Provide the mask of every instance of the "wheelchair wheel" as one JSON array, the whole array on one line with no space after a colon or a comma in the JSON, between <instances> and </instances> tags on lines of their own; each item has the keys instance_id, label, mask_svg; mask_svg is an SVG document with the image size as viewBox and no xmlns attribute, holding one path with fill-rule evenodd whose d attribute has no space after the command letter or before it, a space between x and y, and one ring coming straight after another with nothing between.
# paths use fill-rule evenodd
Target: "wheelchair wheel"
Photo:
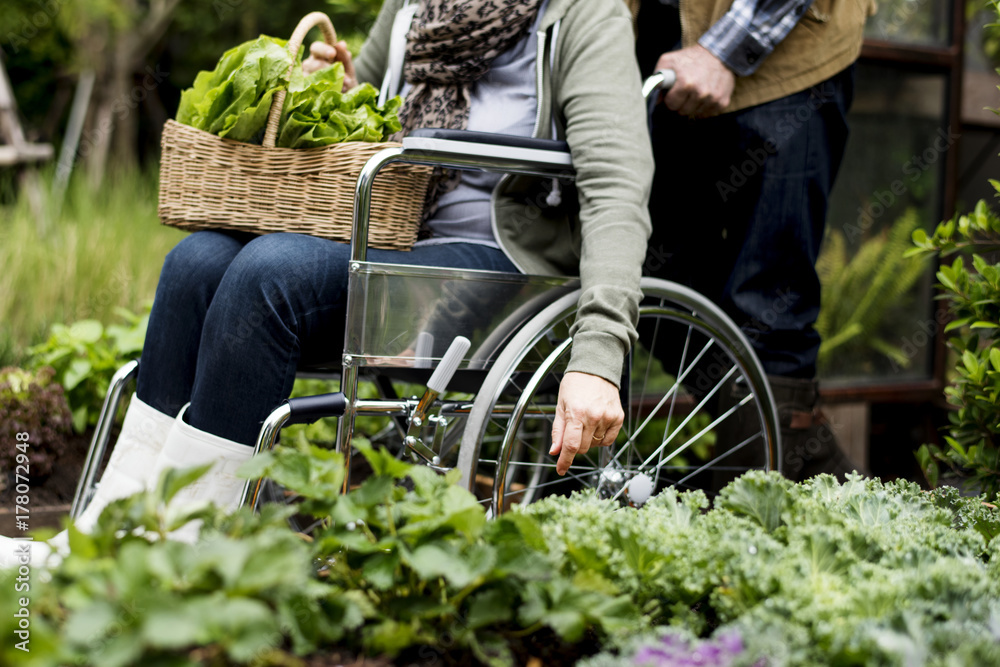
<instances>
[{"instance_id":1,"label":"wheelchair wheel","mask_svg":"<svg viewBox=\"0 0 1000 667\"><path fill-rule=\"evenodd\" d=\"M602 496L635 505L638 497L671 486L681 489L702 489L711 496L732 479L750 469L777 470L780 459L779 429L774 402L763 369L742 332L720 309L693 290L663 280L643 278L639 323L639 340L627 359L620 390L626 419L615 444L577 456L569 472L560 478L555 472L555 458L548 455L559 384L568 362L571 343L569 332L575 316L578 291L564 296L530 320L501 353L473 404L463 436L458 462L463 485L477 493L495 516L516 503L527 503L544 496L595 487Z\"/></svg>"}]
</instances>

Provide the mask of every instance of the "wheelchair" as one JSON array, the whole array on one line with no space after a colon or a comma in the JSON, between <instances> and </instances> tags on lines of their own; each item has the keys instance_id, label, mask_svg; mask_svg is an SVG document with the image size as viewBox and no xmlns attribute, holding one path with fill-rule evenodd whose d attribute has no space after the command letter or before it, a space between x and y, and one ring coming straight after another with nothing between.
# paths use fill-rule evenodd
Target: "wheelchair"
<instances>
[{"instance_id":1,"label":"wheelchair","mask_svg":"<svg viewBox=\"0 0 1000 667\"><path fill-rule=\"evenodd\" d=\"M286 400L264 420L254 454L273 448L283 426L337 417L336 449L343 454L349 471L358 417L381 417L380 442L412 460L442 472L458 469L461 485L477 495L491 517L546 496L594 487L600 496L633 506L663 488L700 489L710 494L749 469L779 470L781 455L777 411L763 368L739 327L717 306L685 285L643 276L637 342L629 352L619 390L626 419L615 444L578 455L566 476L555 474L555 458L548 454L559 384L568 362L580 284L572 278L383 264L367 261L367 236L373 183L380 170L394 162L515 174L572 181L573 171L566 142L461 131L434 130L411 133L398 148L388 148L373 156L361 171L356 187L344 344L340 367L299 370L340 377L340 392ZM70 514L75 519L88 504L125 388L137 374L138 361L121 367L108 390ZM261 502L286 501L281 489L253 479L244 488L242 504L257 507ZM371 382L380 395L362 399L360 382ZM425 386L422 395L401 396L399 387ZM647 80L647 96L658 84ZM344 491L353 484L348 472Z\"/></svg>"}]
</instances>

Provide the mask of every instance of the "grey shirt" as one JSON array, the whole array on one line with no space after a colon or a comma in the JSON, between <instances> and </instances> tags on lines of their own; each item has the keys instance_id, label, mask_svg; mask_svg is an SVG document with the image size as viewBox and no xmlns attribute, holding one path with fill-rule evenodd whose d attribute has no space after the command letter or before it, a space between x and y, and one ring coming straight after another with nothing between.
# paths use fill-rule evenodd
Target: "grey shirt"
<instances>
[{"instance_id":1,"label":"grey shirt","mask_svg":"<svg viewBox=\"0 0 1000 667\"><path fill-rule=\"evenodd\" d=\"M541 6L534 25L516 45L496 58L487 74L472 86L468 130L492 132L525 137L533 136L537 113L537 92L535 78L535 63L537 47L537 29L547 4L547 0ZM434 236L418 243L422 245L449 242L471 242L499 247L491 227L491 196L502 175L486 172L464 171L459 186L441 196L434 216L427 222Z\"/></svg>"}]
</instances>

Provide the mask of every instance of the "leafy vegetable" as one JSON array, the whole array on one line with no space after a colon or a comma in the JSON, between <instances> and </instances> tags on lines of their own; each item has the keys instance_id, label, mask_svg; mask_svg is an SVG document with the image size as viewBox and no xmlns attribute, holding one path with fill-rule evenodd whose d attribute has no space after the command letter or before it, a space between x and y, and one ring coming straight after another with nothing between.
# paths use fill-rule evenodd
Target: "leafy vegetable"
<instances>
[{"instance_id":1,"label":"leafy vegetable","mask_svg":"<svg viewBox=\"0 0 1000 667\"><path fill-rule=\"evenodd\" d=\"M163 508L173 492L199 475L200 469L167 472L155 491L111 503L91 535L71 534L72 553L48 577L30 577L31 653L23 656L10 642L0 646L0 665L293 665L296 656L331 648L372 656L401 656L399 664L440 660L452 664L571 664L602 649L585 666L710 665L717 667L848 665L1000 665L1000 521L995 508L951 490L927 493L909 482L886 483L853 476L843 485L827 475L796 485L776 474L749 473L729 484L713 509L702 492L665 491L638 510L623 509L591 492L566 499L551 497L488 522L473 495L454 485L454 475L440 475L359 443L372 474L358 487L343 495L344 461L339 453L308 447L279 447L248 462L245 474L271 476L305 499L298 509L320 520L310 540L287 529L290 510L267 505L258 517L243 509L231 514L204 505L186 513ZM0 596L0 633L16 636L18 596ZM188 520L203 521L199 544L179 544L162 538ZM17 571L0 571L0 589L15 590Z\"/></svg>"},{"instance_id":2,"label":"leafy vegetable","mask_svg":"<svg viewBox=\"0 0 1000 667\"><path fill-rule=\"evenodd\" d=\"M72 431L70 412L62 387L54 381L55 371L50 367L42 367L35 372L12 367L0 368L0 414L4 415L0 427L0 441L11 444L0 449L0 489L4 488L5 478L9 475L13 483L18 463L28 463L19 472L29 471L28 477L32 480L40 480L50 474L56 463L69 449L68 439ZM30 445L19 450L15 445L18 433L28 433ZM18 456L23 453L27 455L27 462Z\"/></svg>"},{"instance_id":3,"label":"leafy vegetable","mask_svg":"<svg viewBox=\"0 0 1000 667\"><path fill-rule=\"evenodd\" d=\"M964 498L953 489L928 493L908 481L885 483L853 476L843 486L827 475L796 485L777 474L746 473L726 487L712 510L702 492L663 492L638 511L611 511L613 506L592 496L579 496L572 503L551 497L521 509L541 524L549 548L568 577L583 572L604 579L630 597L644 612L644 620L654 626L676 626L698 637L719 637L728 630L739 634L746 649L733 664L749 665L766 656L768 665L901 665L1000 664L1000 580L997 576L999 514L979 498ZM618 657L594 664L630 664L638 648L624 643L614 653Z\"/></svg>"},{"instance_id":4,"label":"leafy vegetable","mask_svg":"<svg viewBox=\"0 0 1000 667\"><path fill-rule=\"evenodd\" d=\"M120 307L114 312L126 323L106 326L95 320L81 320L67 326L59 323L52 325L49 336L44 342L29 348L29 367L34 371L50 365L55 369L55 379L63 386L72 416L73 429L81 434L88 425L95 425L112 377L125 362L140 357L152 304L147 304L141 313L134 313Z\"/></svg>"},{"instance_id":5,"label":"leafy vegetable","mask_svg":"<svg viewBox=\"0 0 1000 667\"><path fill-rule=\"evenodd\" d=\"M262 36L226 52L213 71L199 73L192 88L183 91L177 115L177 121L222 137L238 141L260 143L275 94L282 89L288 89L279 124L277 146L291 148L310 148L348 141L379 142L401 128L397 113L401 105L400 97L393 98L381 107L377 104L378 92L372 85L365 83L343 93L344 70L340 63L305 76L299 67L294 67L290 77L287 73L293 62L284 42L268 36Z\"/></svg>"},{"instance_id":6,"label":"leafy vegetable","mask_svg":"<svg viewBox=\"0 0 1000 667\"><path fill-rule=\"evenodd\" d=\"M509 644L512 637L547 632L553 635L552 648L580 641L586 633L618 631L635 623L639 613L628 600L594 580L559 576L541 537L541 526L528 517L511 517L489 522L474 496L456 485L456 474L441 476L427 468L404 463L385 450L374 450L362 442L360 448L374 474L348 495L336 493L342 478L335 474L342 456L310 447L299 451L282 449L255 457L245 472L277 477L305 498L298 510L326 519L314 533L316 554L324 563L324 580L360 594L367 602L370 612L356 648L368 654L397 654L412 646L422 646L450 652L465 649L487 664L510 664L513 658Z\"/></svg>"},{"instance_id":7,"label":"leafy vegetable","mask_svg":"<svg viewBox=\"0 0 1000 667\"><path fill-rule=\"evenodd\" d=\"M397 113L402 102L398 96L391 99L381 109L377 104L378 92L372 85L364 83L342 94L344 71L340 62L305 77L297 67L293 73L282 117L277 145L292 148L314 147L349 141L378 142L401 128Z\"/></svg>"},{"instance_id":8,"label":"leafy vegetable","mask_svg":"<svg viewBox=\"0 0 1000 667\"><path fill-rule=\"evenodd\" d=\"M192 88L182 93L177 115L177 121L235 141L250 142L265 128L273 97L277 91L288 84L287 72L293 61L282 41L263 35L256 40L244 43L226 52L212 72L199 72Z\"/></svg>"}]
</instances>

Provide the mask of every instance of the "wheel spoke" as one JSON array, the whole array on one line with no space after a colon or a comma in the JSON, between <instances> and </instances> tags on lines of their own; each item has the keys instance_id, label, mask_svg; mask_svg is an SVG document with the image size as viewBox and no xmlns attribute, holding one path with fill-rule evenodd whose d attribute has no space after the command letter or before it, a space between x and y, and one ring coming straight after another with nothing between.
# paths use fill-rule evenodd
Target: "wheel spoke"
<instances>
[{"instance_id":1,"label":"wheel spoke","mask_svg":"<svg viewBox=\"0 0 1000 667\"><path fill-rule=\"evenodd\" d=\"M711 397L716 393L721 386L721 383L715 386L684 419L663 443L657 448L656 452L645 460L641 466L642 469L649 465L653 458L663 450L670 442L690 421L706 404ZM710 430L707 426L698 435L679 446L671 455L676 456L688 448L699 437ZM728 380L738 368L734 365L722 380Z\"/></svg>"},{"instance_id":2,"label":"wheel spoke","mask_svg":"<svg viewBox=\"0 0 1000 667\"><path fill-rule=\"evenodd\" d=\"M714 342L710 340L702 349L690 367L683 372L638 428L635 433L629 434L626 442L612 460L617 463L622 452L633 447L637 436L643 432L648 424L653 421L665 403L669 400L673 401L683 380L694 366L708 350L713 346ZM690 420L697 410L693 410L677 429L675 429L675 434ZM658 454L666 443L664 443L656 450ZM641 465L644 466L648 465L648 460ZM698 407L704 406L704 401Z\"/></svg>"},{"instance_id":3,"label":"wheel spoke","mask_svg":"<svg viewBox=\"0 0 1000 667\"><path fill-rule=\"evenodd\" d=\"M582 486L600 488L603 497L622 497L630 479L639 472L649 475L656 491L670 487L711 490L718 475L735 474L754 466L743 463L759 455L764 463L775 460L767 434L776 434L772 406L767 402L765 413L758 404L764 373L738 328L714 305L678 286L650 289L644 284L645 299L640 306L639 339L629 357L622 397L625 419L618 442L613 448L599 448L577 456L566 475L555 475L556 461L548 454L558 385L565 371L569 347L568 324L575 316L575 302L568 296L557 316L539 316L511 341L511 352L503 354L487 377L486 397L478 397L467 421L489 437L474 442L468 432L463 440L463 457L467 447L489 447L471 463L494 481L493 500L492 513L502 513L510 501L528 503L553 493L565 493ZM736 381L751 390L732 405L727 388ZM770 420L766 425L745 421L758 417ZM499 443L508 449L492 455ZM503 404L503 409L496 413L491 406ZM715 452L709 438L716 433Z\"/></svg>"}]
</instances>

